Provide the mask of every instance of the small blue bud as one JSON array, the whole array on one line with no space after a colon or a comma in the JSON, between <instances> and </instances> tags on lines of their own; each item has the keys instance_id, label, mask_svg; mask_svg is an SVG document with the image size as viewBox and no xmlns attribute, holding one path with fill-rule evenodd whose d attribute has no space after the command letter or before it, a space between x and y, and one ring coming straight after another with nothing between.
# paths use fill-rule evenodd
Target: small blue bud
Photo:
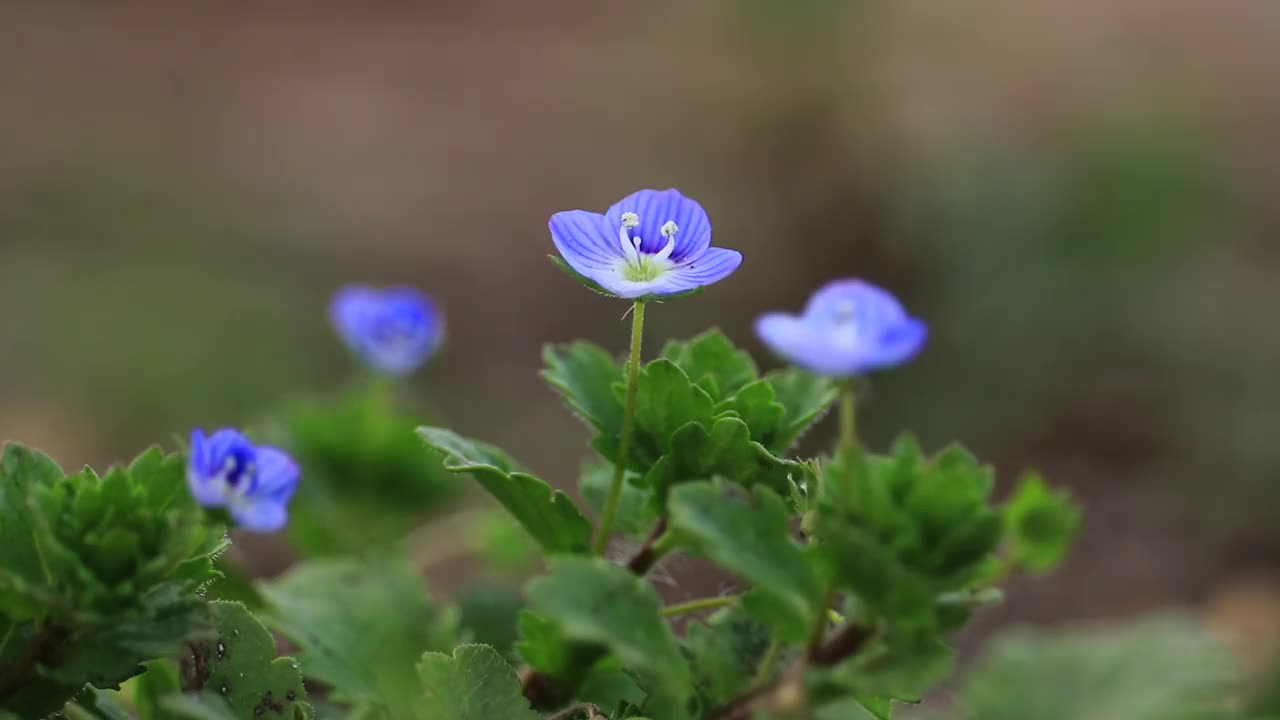
<instances>
[{"instance_id":1,"label":"small blue bud","mask_svg":"<svg viewBox=\"0 0 1280 720\"><path fill-rule=\"evenodd\" d=\"M218 430L207 438L201 429L192 431L187 467L188 484L196 501L203 506L226 508L239 527L254 532L272 532L280 530L287 522L287 505L298 485L299 468L286 453L276 448L255 446L238 431L231 429Z\"/></svg>"},{"instance_id":2,"label":"small blue bud","mask_svg":"<svg viewBox=\"0 0 1280 720\"><path fill-rule=\"evenodd\" d=\"M924 345L928 329L923 321L909 316L895 297L885 290L856 279L832 281L816 292L809 301L802 315L771 313L761 316L756 323L756 331L761 340L780 356L801 367L819 374L836 377L849 377L870 371L898 366L910 360Z\"/></svg>"},{"instance_id":3,"label":"small blue bud","mask_svg":"<svg viewBox=\"0 0 1280 720\"><path fill-rule=\"evenodd\" d=\"M352 285L338 291L332 300L330 312L334 327L345 342L366 365L378 372L398 376L410 374L417 369L437 351L444 337L443 315L429 297L413 288L405 287L381 289Z\"/></svg>"},{"instance_id":4,"label":"small blue bud","mask_svg":"<svg viewBox=\"0 0 1280 720\"><path fill-rule=\"evenodd\" d=\"M550 217L549 228L556 248L567 264L577 273L617 297L630 299L674 295L696 290L722 280L735 271L743 259L738 251L710 247L711 227L707 214L697 202L673 189L663 191L642 190L627 196L602 214L581 210L561 211Z\"/></svg>"}]
</instances>

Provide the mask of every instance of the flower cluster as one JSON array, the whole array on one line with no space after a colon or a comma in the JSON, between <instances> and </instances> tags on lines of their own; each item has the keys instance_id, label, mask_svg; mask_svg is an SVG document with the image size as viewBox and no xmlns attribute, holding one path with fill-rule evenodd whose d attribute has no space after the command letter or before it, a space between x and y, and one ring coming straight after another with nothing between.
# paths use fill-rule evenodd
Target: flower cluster
<instances>
[{"instance_id":1,"label":"flower cluster","mask_svg":"<svg viewBox=\"0 0 1280 720\"><path fill-rule=\"evenodd\" d=\"M548 222L553 243L568 266L590 284L620 298L641 301L690 293L725 279L737 269L743 259L738 251L711 247L711 223L702 205L674 189L635 191L601 214L578 209L555 213ZM835 377L847 377L902 364L919 352L928 334L925 323L908 315L896 298L886 291L859 280L837 280L816 291L800 316L776 312L759 317L755 332L779 356L814 373ZM204 506L226 508L242 529L271 532L285 526L288 503L298 483L299 469L289 456L277 448L255 446L236 430L222 429L207 438L200 429L192 433L188 473L192 494ZM411 287L380 289L353 284L338 291L331 302L330 317L337 332L350 349L373 371L401 377L415 371L437 351L444 337L444 317L431 298Z\"/></svg>"}]
</instances>

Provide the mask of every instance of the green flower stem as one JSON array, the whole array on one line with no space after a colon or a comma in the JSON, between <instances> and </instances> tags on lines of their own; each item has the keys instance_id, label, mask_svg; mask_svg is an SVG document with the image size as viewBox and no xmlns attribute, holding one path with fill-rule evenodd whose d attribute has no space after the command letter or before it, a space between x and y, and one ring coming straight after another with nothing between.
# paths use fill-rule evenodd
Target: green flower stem
<instances>
[{"instance_id":1,"label":"green flower stem","mask_svg":"<svg viewBox=\"0 0 1280 720\"><path fill-rule=\"evenodd\" d=\"M840 392L839 423L839 433L840 450L847 456L852 454L857 448L856 423L856 407L854 386L851 379L842 384Z\"/></svg>"},{"instance_id":2,"label":"green flower stem","mask_svg":"<svg viewBox=\"0 0 1280 720\"><path fill-rule=\"evenodd\" d=\"M662 609L662 616L667 617L673 617L722 607L736 603L742 596L734 594L714 597L702 598L668 606Z\"/></svg>"},{"instance_id":3,"label":"green flower stem","mask_svg":"<svg viewBox=\"0 0 1280 720\"><path fill-rule=\"evenodd\" d=\"M593 544L593 553L602 556L606 548L618 507L626 469L629 462L630 447L634 428L634 421L645 309L645 301L637 300L633 307L633 319L629 361L627 370L628 378L623 424L614 476Z\"/></svg>"}]
</instances>

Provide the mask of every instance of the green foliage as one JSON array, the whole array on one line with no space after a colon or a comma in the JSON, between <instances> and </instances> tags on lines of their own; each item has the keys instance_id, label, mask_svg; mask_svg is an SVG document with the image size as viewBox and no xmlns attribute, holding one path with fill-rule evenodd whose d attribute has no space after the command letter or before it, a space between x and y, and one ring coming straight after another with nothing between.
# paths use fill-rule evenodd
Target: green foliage
<instances>
[{"instance_id":1,"label":"green foliage","mask_svg":"<svg viewBox=\"0 0 1280 720\"><path fill-rule=\"evenodd\" d=\"M528 701L523 697L516 673L496 651L484 645L463 645L454 650L452 656L434 652L424 654L417 666L422 688L422 699L415 717L426 720L539 720L539 715L530 710Z\"/></svg>"},{"instance_id":2,"label":"green foliage","mask_svg":"<svg viewBox=\"0 0 1280 720\"><path fill-rule=\"evenodd\" d=\"M702 482L682 485L673 491L670 501L670 531L675 543L711 560L751 582L755 588L748 609L762 614L757 618L771 627L778 637L794 642L802 642L810 637L819 623L825 623L822 606L823 592L815 565L791 536L789 521L791 515L782 500L771 491L761 488L749 493L727 482L711 483Z\"/></svg>"},{"instance_id":3,"label":"green foliage","mask_svg":"<svg viewBox=\"0 0 1280 720\"><path fill-rule=\"evenodd\" d=\"M1016 491L1004 508L1004 513L1012 560L1018 567L1035 572L1044 572L1055 568L1065 555L1080 526L1081 512L1065 491L1052 491L1038 474L1028 473L1022 478Z\"/></svg>"},{"instance_id":4,"label":"green foliage","mask_svg":"<svg viewBox=\"0 0 1280 720\"><path fill-rule=\"evenodd\" d=\"M629 473L622 486L613 528L618 532L635 535L642 535L647 533L657 519L658 513L649 500L650 494L645 490L637 486L638 477ZM601 462L592 462L585 465L583 469L579 489L585 503L598 515L602 512L611 484L614 471L612 466Z\"/></svg>"},{"instance_id":5,"label":"green foliage","mask_svg":"<svg viewBox=\"0 0 1280 720\"><path fill-rule=\"evenodd\" d=\"M693 670L694 681L701 706L705 708L719 707L748 689L770 642L770 627L752 618L741 608L731 607L716 613L705 622L692 622L686 626L683 644Z\"/></svg>"},{"instance_id":6,"label":"green foliage","mask_svg":"<svg viewBox=\"0 0 1280 720\"><path fill-rule=\"evenodd\" d=\"M470 474L517 519L546 552L586 553L589 547L591 538L591 525L569 497L559 490L553 490L545 481L516 469L515 463L498 449L482 443L464 438L448 430L425 427L418 429L418 433L427 445L443 455L446 469L452 472Z\"/></svg>"},{"instance_id":7,"label":"green foliage","mask_svg":"<svg viewBox=\"0 0 1280 720\"><path fill-rule=\"evenodd\" d=\"M624 379L622 364L602 348L584 341L561 346L547 345L543 351L544 369L541 373L542 378L560 394L574 414L586 421L599 432L612 436L620 433L623 419L623 406L617 402L613 386Z\"/></svg>"},{"instance_id":8,"label":"green foliage","mask_svg":"<svg viewBox=\"0 0 1280 720\"><path fill-rule=\"evenodd\" d=\"M1233 660L1190 620L1178 616L1158 615L1127 623L1084 626L1051 631L1022 630L1009 632L997 640L983 661L966 680L960 696L967 720L1092 720L1097 719L1152 720L1230 720L1242 717L1240 708L1234 706L1239 678Z\"/></svg>"},{"instance_id":9,"label":"green foliage","mask_svg":"<svg viewBox=\"0 0 1280 720\"><path fill-rule=\"evenodd\" d=\"M823 484L828 494L818 508L817 533L836 585L857 595L873 617L883 617L906 626L925 628L940 625L939 597L946 592L965 589L979 577L1001 539L1001 518L988 502L994 479L991 469L980 466L968 452L954 446L932 458L925 458L914 441L902 440L889 458L858 454L838 458L824 468Z\"/></svg>"},{"instance_id":10,"label":"green foliage","mask_svg":"<svg viewBox=\"0 0 1280 720\"><path fill-rule=\"evenodd\" d=\"M207 714L223 712L237 718L261 717L269 712L271 716L303 720L314 715L305 701L306 694L297 662L289 657L277 657L274 640L263 625L240 603L214 602L210 604L215 628L214 636L192 643L180 663L181 687L192 696L179 700L162 699L159 704L166 710L185 717L220 717Z\"/></svg>"},{"instance_id":11,"label":"green foliage","mask_svg":"<svg viewBox=\"0 0 1280 720\"><path fill-rule=\"evenodd\" d=\"M0 631L6 639L0 646L0 708L25 717L40 717L61 707L87 684L108 689L141 672L140 662L177 652L183 643L209 631L209 616L199 593L215 576L213 560L227 546L223 528L211 526L187 493L183 460L153 449L141 454L130 466L112 468L102 478L88 468L67 477L50 458L12 444L0 456Z\"/></svg>"},{"instance_id":12,"label":"green foliage","mask_svg":"<svg viewBox=\"0 0 1280 720\"><path fill-rule=\"evenodd\" d=\"M325 400L309 400L288 405L277 419L278 439L305 471L291 504L287 537L296 551L307 557L364 551L372 547L387 547L404 537L426 517L451 503L458 491L436 457L423 452L412 431L420 422L397 408L387 386L375 385Z\"/></svg>"},{"instance_id":13,"label":"green foliage","mask_svg":"<svg viewBox=\"0 0 1280 720\"><path fill-rule=\"evenodd\" d=\"M660 357L643 366L638 377L634 437L628 457L628 488L623 496L623 532L643 533L636 525L652 526L653 515L665 515L667 493L675 484L722 477L745 486L764 484L786 497L807 472L806 466L781 457L836 398L832 383L795 370L760 378L755 363L715 329L686 342L669 342ZM591 445L611 464L618 459L625 394L623 367L605 351L586 342L545 348L543 376L574 410L598 432ZM608 493L608 479L588 473L583 481L584 493L594 505L597 497ZM638 498L646 493L652 510L639 510Z\"/></svg>"},{"instance_id":14,"label":"green foliage","mask_svg":"<svg viewBox=\"0 0 1280 720\"><path fill-rule=\"evenodd\" d=\"M449 649L457 639L457 615L438 608L430 600L416 570L405 561L364 559L319 560L297 567L280 578L260 586L270 608L265 615L266 622L300 647L298 660L304 674L331 687L333 700L379 709L392 718L411 717L420 692L413 666L424 652Z\"/></svg>"},{"instance_id":15,"label":"green foliage","mask_svg":"<svg viewBox=\"0 0 1280 720\"><path fill-rule=\"evenodd\" d=\"M542 617L540 631L576 643L598 646L607 650L631 671L637 673L652 697L679 709L681 716L672 715L671 720L683 717L683 704L691 694L691 681L688 667L671 630L661 617L659 600L651 585L621 567L602 559L563 556L551 558L551 573L528 584L527 593L531 608ZM566 664L560 668L569 673L578 669Z\"/></svg>"}]
</instances>

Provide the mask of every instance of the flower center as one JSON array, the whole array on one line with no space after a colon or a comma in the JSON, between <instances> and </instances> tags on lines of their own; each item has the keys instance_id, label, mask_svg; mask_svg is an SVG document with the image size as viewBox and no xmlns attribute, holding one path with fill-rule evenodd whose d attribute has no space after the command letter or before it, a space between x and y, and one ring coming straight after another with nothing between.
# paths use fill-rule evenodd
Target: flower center
<instances>
[{"instance_id":1,"label":"flower center","mask_svg":"<svg viewBox=\"0 0 1280 720\"><path fill-rule=\"evenodd\" d=\"M669 220L660 227L660 235L668 241L657 253L643 251L643 238L632 235L632 230L640 226L640 218L636 212L624 212L621 217L621 225L619 231L619 241L625 255L625 259L622 270L626 279L633 282L647 282L655 280L670 269L672 265L670 258L675 248L675 235L679 228L674 221Z\"/></svg>"},{"instance_id":2,"label":"flower center","mask_svg":"<svg viewBox=\"0 0 1280 720\"><path fill-rule=\"evenodd\" d=\"M246 492L251 489L256 477L257 470L254 456L246 450L233 450L226 458L217 476L223 480L228 488L234 491Z\"/></svg>"}]
</instances>

